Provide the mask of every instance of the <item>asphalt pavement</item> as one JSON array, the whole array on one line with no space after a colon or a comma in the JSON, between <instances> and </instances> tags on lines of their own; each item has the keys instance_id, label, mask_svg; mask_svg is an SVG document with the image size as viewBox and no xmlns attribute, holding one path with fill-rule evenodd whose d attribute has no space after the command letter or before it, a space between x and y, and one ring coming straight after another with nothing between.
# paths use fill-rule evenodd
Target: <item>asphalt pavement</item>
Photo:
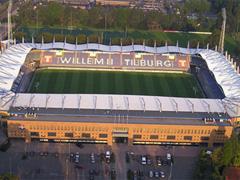
<instances>
[{"instance_id":1,"label":"asphalt pavement","mask_svg":"<svg viewBox=\"0 0 240 180\"><path fill-rule=\"evenodd\" d=\"M95 180L109 180L113 179L122 180L127 180L127 171L130 169L133 173L140 172L141 176L138 179L145 180L151 179L149 177L149 171L164 171L166 177L161 179L186 180L191 179L193 170L196 162L200 147L180 146L134 145L129 146L126 144L114 144L112 147L105 144L83 144L81 148L72 143L46 143L35 141L27 144L21 140L13 140L9 149L5 152L0 152L0 173L10 172L17 175L24 180L44 180L64 179L75 180L89 180L93 175ZM160 156L164 160L166 160L166 153L172 153L174 160L172 167L170 164L161 166L157 166L156 161L156 156ZM107 150L113 152L115 161L107 164L103 158L102 158ZM151 164L147 165L141 165L141 155L147 155L151 160ZM80 162L76 164L70 157L71 153L76 154L78 152L80 156ZM130 162L126 162L126 153L130 153L134 154L131 158ZM94 153L96 163L91 163L90 158L90 153ZM116 178L112 178L114 173L116 174Z\"/></svg>"}]
</instances>

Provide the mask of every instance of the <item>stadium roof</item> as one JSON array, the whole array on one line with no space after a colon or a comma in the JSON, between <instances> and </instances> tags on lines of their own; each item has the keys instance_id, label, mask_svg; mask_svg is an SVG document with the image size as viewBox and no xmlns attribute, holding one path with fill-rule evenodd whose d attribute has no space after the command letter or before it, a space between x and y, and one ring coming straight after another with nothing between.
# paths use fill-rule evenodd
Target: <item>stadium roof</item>
<instances>
[{"instance_id":1,"label":"stadium roof","mask_svg":"<svg viewBox=\"0 0 240 180\"><path fill-rule=\"evenodd\" d=\"M47 108L63 109L87 109L110 110L114 110L137 111L142 111L175 112L196 112L221 113L226 111L220 99L208 99L186 98L162 97L149 96L121 95L106 95L84 94L63 94L65 95L57 94L30 94L18 93L11 107L20 107L24 108L29 107L42 108L49 109Z\"/></svg>"},{"instance_id":2,"label":"stadium roof","mask_svg":"<svg viewBox=\"0 0 240 180\"><path fill-rule=\"evenodd\" d=\"M18 45L12 46L4 52L5 53L0 54L0 94L3 93L10 91L11 91L12 86L14 81L18 75L21 67L24 64L26 56L30 52L31 48L24 46L26 45L20 44Z\"/></svg>"},{"instance_id":3,"label":"stadium roof","mask_svg":"<svg viewBox=\"0 0 240 180\"><path fill-rule=\"evenodd\" d=\"M52 49L56 49L75 50L80 51L87 50L110 51L114 52L119 51L126 52L139 51L153 53L171 53L194 54L200 54L205 59L208 66L215 76L216 80L223 89L226 98L222 100L201 99L189 99L189 101L185 98L157 97L162 105L163 110L167 110L169 108L174 111L175 111L177 105L179 111L188 112L192 111L191 105L194 104L195 110L208 112L210 108L203 108L206 106L210 107L211 112L228 112L230 116L239 116L240 92L240 78L239 76L225 56L215 51L206 49L191 49L174 46L155 47L151 47L140 45L118 46L110 46L92 43L77 45L57 42L53 43L41 44L27 43L17 44L10 47L0 55L0 108L2 109L9 110L12 101L14 106L32 106L39 107L44 106L43 101L36 100L41 97L46 99L49 98L48 107L56 107L63 108L60 106L78 108L77 104L79 100L75 100L73 99L81 97L82 107L100 108L109 106L109 97L112 97L113 101L113 108L122 108L126 109L126 97L131 100L129 103L129 107L133 110L143 109L142 107L145 102L145 109L152 108L159 111L156 107L156 98L145 96L131 96L83 95L76 95L66 94L62 95L48 94L50 95L15 94L11 92L12 84L17 77L21 67L24 62L27 55L32 49L41 49L45 50ZM96 100L96 104L92 103ZM105 102L102 104L98 103Z\"/></svg>"}]
</instances>

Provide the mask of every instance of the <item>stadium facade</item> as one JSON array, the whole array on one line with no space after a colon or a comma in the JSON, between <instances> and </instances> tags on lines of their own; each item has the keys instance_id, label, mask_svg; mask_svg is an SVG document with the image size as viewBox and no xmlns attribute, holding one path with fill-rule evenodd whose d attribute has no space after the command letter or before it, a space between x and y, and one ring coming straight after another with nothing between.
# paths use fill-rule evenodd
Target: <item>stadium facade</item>
<instances>
[{"instance_id":1,"label":"stadium facade","mask_svg":"<svg viewBox=\"0 0 240 180\"><path fill-rule=\"evenodd\" d=\"M49 44L24 43L16 44L4 50L0 57L0 113L7 118L9 138L23 138L28 141L35 139L43 141L70 142L94 142L111 144L115 142L125 142L136 144L207 144L222 143L231 136L233 128L230 122L239 118L240 110L240 81L239 74L233 66L228 57L209 49L193 49L174 46L152 47L141 45L119 46L109 46L98 44L82 44L82 45L54 42ZM209 98L189 98L135 95L89 94L35 94L26 92L28 75L34 72L36 68L67 68L99 69L115 71L152 71L184 72L189 70L192 55L201 57L211 73L215 82L220 88L223 95ZM195 71L200 71L198 66Z\"/></svg>"}]
</instances>

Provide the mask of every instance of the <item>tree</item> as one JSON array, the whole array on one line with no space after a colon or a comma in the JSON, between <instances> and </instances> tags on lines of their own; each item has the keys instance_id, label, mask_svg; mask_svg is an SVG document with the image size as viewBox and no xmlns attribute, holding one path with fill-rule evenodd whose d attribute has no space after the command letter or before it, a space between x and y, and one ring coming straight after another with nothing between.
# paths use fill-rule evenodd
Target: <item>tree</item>
<instances>
[{"instance_id":1,"label":"tree","mask_svg":"<svg viewBox=\"0 0 240 180\"><path fill-rule=\"evenodd\" d=\"M209 45L213 48L217 45L218 45L219 40L220 36L220 30L214 30L211 35L210 35L208 39Z\"/></svg>"},{"instance_id":2,"label":"tree","mask_svg":"<svg viewBox=\"0 0 240 180\"><path fill-rule=\"evenodd\" d=\"M112 38L111 41L111 45L120 45L121 43L120 42L120 38Z\"/></svg>"},{"instance_id":3,"label":"tree","mask_svg":"<svg viewBox=\"0 0 240 180\"><path fill-rule=\"evenodd\" d=\"M0 175L0 180L17 180L21 179L17 176L9 173L5 173Z\"/></svg>"},{"instance_id":4,"label":"tree","mask_svg":"<svg viewBox=\"0 0 240 180\"><path fill-rule=\"evenodd\" d=\"M53 34L46 32L42 34L42 35L44 39L44 43L49 43L53 42Z\"/></svg>"},{"instance_id":5,"label":"tree","mask_svg":"<svg viewBox=\"0 0 240 180\"><path fill-rule=\"evenodd\" d=\"M147 28L151 30L155 30L160 29L160 25L158 17L158 12L156 11L151 11L147 14L146 19Z\"/></svg>"},{"instance_id":6,"label":"tree","mask_svg":"<svg viewBox=\"0 0 240 180\"><path fill-rule=\"evenodd\" d=\"M190 14L195 13L201 16L205 13L209 11L210 9L210 5L212 5L208 2L210 1L204 0L186 0L185 5L184 3L184 8L187 14Z\"/></svg>"},{"instance_id":7,"label":"tree","mask_svg":"<svg viewBox=\"0 0 240 180\"><path fill-rule=\"evenodd\" d=\"M55 37L55 42L64 42L65 40L65 35L61 34L56 34L54 35Z\"/></svg>"},{"instance_id":8,"label":"tree","mask_svg":"<svg viewBox=\"0 0 240 180\"><path fill-rule=\"evenodd\" d=\"M77 43L80 44L85 44L87 42L87 38L86 35L82 34L80 35L78 35L77 38Z\"/></svg>"},{"instance_id":9,"label":"tree","mask_svg":"<svg viewBox=\"0 0 240 180\"><path fill-rule=\"evenodd\" d=\"M130 9L126 8L117 8L119 9L114 9L113 11L115 15L115 19L114 26L119 28L123 30L126 30L129 26L128 19L130 16Z\"/></svg>"},{"instance_id":10,"label":"tree","mask_svg":"<svg viewBox=\"0 0 240 180\"><path fill-rule=\"evenodd\" d=\"M72 35L67 35L66 38L67 43L75 44L76 42L76 37Z\"/></svg>"},{"instance_id":11,"label":"tree","mask_svg":"<svg viewBox=\"0 0 240 180\"><path fill-rule=\"evenodd\" d=\"M20 32L16 32L15 34L14 32L13 38L20 42L21 42L23 37L26 37L26 33Z\"/></svg>"},{"instance_id":12,"label":"tree","mask_svg":"<svg viewBox=\"0 0 240 180\"><path fill-rule=\"evenodd\" d=\"M46 6L40 6L39 11L39 19L41 23L47 26L49 26L64 25L64 7L60 4L55 2L51 2Z\"/></svg>"},{"instance_id":13,"label":"tree","mask_svg":"<svg viewBox=\"0 0 240 180\"><path fill-rule=\"evenodd\" d=\"M94 34L93 34L89 36L88 35L88 39L89 43L98 43L99 38L100 37Z\"/></svg>"},{"instance_id":14,"label":"tree","mask_svg":"<svg viewBox=\"0 0 240 180\"><path fill-rule=\"evenodd\" d=\"M96 27L104 28L103 27L105 26L103 25L102 25L101 21L104 19L101 7L97 7L99 6L95 7L90 10L89 9L88 15L88 19L87 21L89 26Z\"/></svg>"}]
</instances>

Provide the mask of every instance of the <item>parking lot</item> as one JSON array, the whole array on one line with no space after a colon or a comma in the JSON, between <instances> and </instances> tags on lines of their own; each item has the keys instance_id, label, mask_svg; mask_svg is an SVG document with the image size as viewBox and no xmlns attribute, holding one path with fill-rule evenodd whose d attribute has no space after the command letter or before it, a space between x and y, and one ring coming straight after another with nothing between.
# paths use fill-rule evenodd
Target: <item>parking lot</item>
<instances>
[{"instance_id":1,"label":"parking lot","mask_svg":"<svg viewBox=\"0 0 240 180\"><path fill-rule=\"evenodd\" d=\"M136 154L133 152L127 152L126 155L126 160L128 164L128 173L127 177L133 177L130 179L150 179L154 178L163 179L168 179L170 175L171 165L172 167L172 161L164 156L158 156L144 155ZM146 162L145 160L146 158Z\"/></svg>"},{"instance_id":2,"label":"parking lot","mask_svg":"<svg viewBox=\"0 0 240 180\"><path fill-rule=\"evenodd\" d=\"M135 180L166 179L185 179L183 180L191 179L191 174L194 167L195 161L199 151L200 147L170 146L128 146L125 144L116 144L111 147L103 144L80 144L80 146L76 146L76 144L64 143L48 143L34 142L27 144L19 140L13 140L10 147L6 152L0 152L0 157L1 161L0 166L0 173L9 172L18 175L22 179L71 179L87 180L91 179L98 180L108 180L115 179L123 180L131 179ZM109 162L106 153L108 150L111 154ZM146 157L146 163L142 163L142 157ZM167 159L167 153L171 154L171 159Z\"/></svg>"}]
</instances>

